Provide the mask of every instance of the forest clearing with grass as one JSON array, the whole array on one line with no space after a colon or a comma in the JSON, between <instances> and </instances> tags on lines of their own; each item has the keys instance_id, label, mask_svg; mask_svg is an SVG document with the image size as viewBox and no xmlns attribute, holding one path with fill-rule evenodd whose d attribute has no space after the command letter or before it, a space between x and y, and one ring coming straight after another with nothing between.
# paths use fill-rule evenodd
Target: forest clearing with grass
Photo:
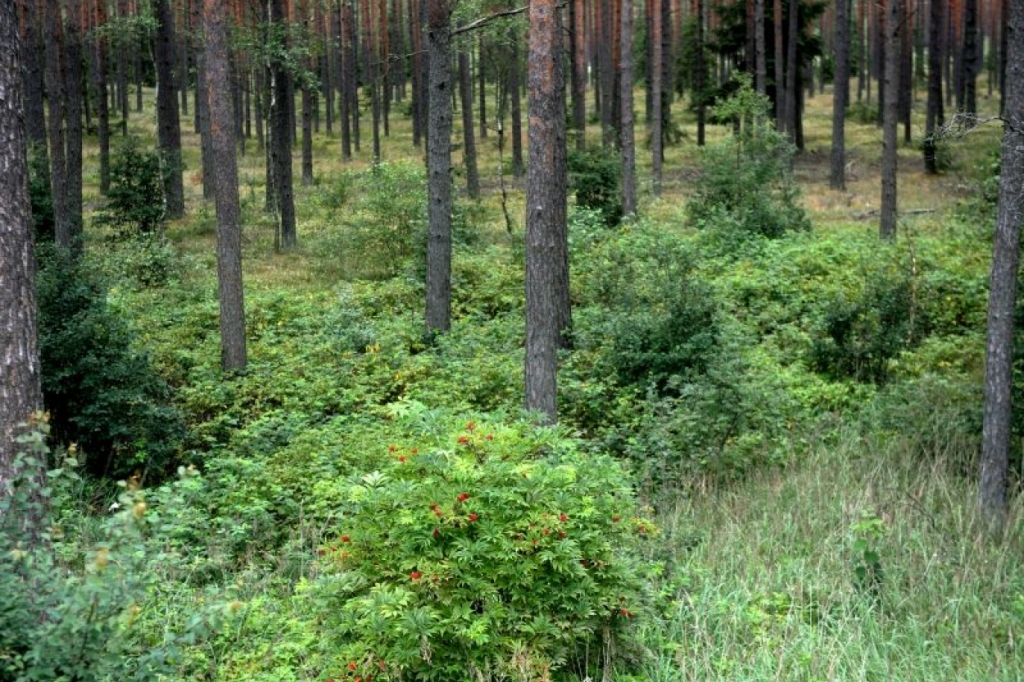
<instances>
[{"instance_id":1,"label":"forest clearing with grass","mask_svg":"<svg viewBox=\"0 0 1024 682\"><path fill-rule=\"evenodd\" d=\"M424 150L413 145L412 116L397 101L376 161L369 143L343 161L337 131L312 135L313 181L295 185L296 246L281 249L278 216L266 210L266 155L251 143L237 156L247 365L242 371L223 370L218 301L217 211L205 193L200 138L182 117L185 217L164 221L153 87L112 144L110 193L101 194L97 138L87 133L83 148L84 239L76 261L38 235L53 221L46 165L30 158L42 388L49 417L20 439L21 455L49 462L46 483L20 479L0 501L0 680L499 681L1024 681L1024 500L1020 488L1024 418L1012 422L1008 503L1001 533L986 532L978 501L989 281L999 193L1001 125L998 94L978 99L980 125L939 136L944 172L927 173L922 156L924 87L915 90L911 143L898 145L898 224L894 239L879 239L882 142L876 101L858 99L845 118L845 190L829 188L834 88L812 85L804 105L801 151L771 125L769 105L742 77L697 145L695 111L681 98L670 109L678 138L665 145L661 180L655 180L647 129L636 124L637 209L621 218L620 154L602 146L596 111L586 126L587 153L569 153L568 255L572 319L568 347L558 351L557 423L524 410L527 176L514 173L508 132L495 120L477 146L480 199L467 196L459 106L454 118L450 331L424 330L429 202ZM1019 359L1014 366L1014 401L1024 392Z\"/></svg>"}]
</instances>

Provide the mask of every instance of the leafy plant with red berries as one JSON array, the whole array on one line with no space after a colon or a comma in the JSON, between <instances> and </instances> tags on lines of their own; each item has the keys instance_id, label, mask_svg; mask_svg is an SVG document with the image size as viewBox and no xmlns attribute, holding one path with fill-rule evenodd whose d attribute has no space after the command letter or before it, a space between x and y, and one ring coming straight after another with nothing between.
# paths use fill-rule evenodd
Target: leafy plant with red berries
<instances>
[{"instance_id":1,"label":"leafy plant with red berries","mask_svg":"<svg viewBox=\"0 0 1024 682\"><path fill-rule=\"evenodd\" d=\"M579 453L575 442L556 430L539 430L527 424L495 431L471 422L450 435L447 444L420 450L395 449L390 467L350 480L347 503L336 529L336 539L323 548L325 626L338 640L337 669L356 663L334 677L358 676L363 679L446 680L487 678L544 679L556 674L582 645L596 644L629 626L638 607L639 565L629 550L654 529L646 520L636 518L635 502L624 471L613 458Z\"/></svg>"}]
</instances>

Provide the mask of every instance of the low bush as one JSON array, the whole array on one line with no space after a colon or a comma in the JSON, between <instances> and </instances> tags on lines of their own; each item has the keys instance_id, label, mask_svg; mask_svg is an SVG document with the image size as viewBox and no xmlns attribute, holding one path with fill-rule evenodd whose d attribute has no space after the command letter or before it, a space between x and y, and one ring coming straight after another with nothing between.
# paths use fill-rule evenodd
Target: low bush
<instances>
[{"instance_id":1,"label":"low bush","mask_svg":"<svg viewBox=\"0 0 1024 682\"><path fill-rule=\"evenodd\" d=\"M37 280L40 348L44 402L51 415L53 435L57 443L77 443L85 458L86 468L91 474L122 478L134 473L161 476L173 464L183 427L180 414L171 405L168 387L154 372L148 357L136 348L134 336L121 318L107 305L105 293L90 270L59 253L40 251L40 269Z\"/></svg>"},{"instance_id":2,"label":"low bush","mask_svg":"<svg viewBox=\"0 0 1024 682\"><path fill-rule=\"evenodd\" d=\"M335 658L326 674L338 678L354 675L381 680L522 679L570 679L560 673L579 648L609 645L610 638L621 637L639 610L639 572L628 548L655 530L649 522L639 517L622 469L609 457L580 454L577 444L556 431L538 431L527 424L507 425L468 422L459 430L449 431L433 446L391 445L387 466L352 478L345 487L334 538L323 547L323 630L336 636ZM428 418L422 406L410 405L415 417Z\"/></svg>"},{"instance_id":3,"label":"low bush","mask_svg":"<svg viewBox=\"0 0 1024 682\"><path fill-rule=\"evenodd\" d=\"M129 137L114 154L111 160L111 179L106 203L96 217L99 224L111 226L120 231L122 235L143 234L154 231L164 218L163 175L165 171L158 151L145 150L137 138Z\"/></svg>"},{"instance_id":4,"label":"low bush","mask_svg":"<svg viewBox=\"0 0 1024 682\"><path fill-rule=\"evenodd\" d=\"M622 209L620 185L621 171L621 161L617 154L604 147L594 146L583 152L575 151L569 152L568 163L570 187L575 194L577 207L599 211L606 226L615 226L622 217Z\"/></svg>"}]
</instances>

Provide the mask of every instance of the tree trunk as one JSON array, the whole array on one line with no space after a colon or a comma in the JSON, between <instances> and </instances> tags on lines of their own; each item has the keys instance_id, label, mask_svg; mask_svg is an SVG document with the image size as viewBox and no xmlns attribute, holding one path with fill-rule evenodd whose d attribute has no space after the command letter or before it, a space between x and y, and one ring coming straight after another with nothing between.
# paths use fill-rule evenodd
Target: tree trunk
<instances>
[{"instance_id":1,"label":"tree trunk","mask_svg":"<svg viewBox=\"0 0 1024 682\"><path fill-rule=\"evenodd\" d=\"M21 0L24 26L24 38L22 44L23 90L25 106L25 121L27 141L33 148L33 154L41 154L46 158L47 133L46 126L44 88L45 77L44 66L46 57L42 20L45 15L45 7L40 0Z\"/></svg>"},{"instance_id":2,"label":"tree trunk","mask_svg":"<svg viewBox=\"0 0 1024 682\"><path fill-rule=\"evenodd\" d=\"M105 39L99 35L93 35L93 46L92 74L96 92L97 114L97 128L99 148L100 178L100 192L105 195L110 187L110 140L106 53L107 52ZM94 23L97 28L106 24L105 4L104 0L93 0Z\"/></svg>"},{"instance_id":3,"label":"tree trunk","mask_svg":"<svg viewBox=\"0 0 1024 682\"><path fill-rule=\"evenodd\" d=\"M46 0L46 84L48 107L47 123L50 152L50 178L55 226L55 241L58 246L70 253L78 253L80 249L79 235L74 234L68 205L66 137L65 126L66 86L63 75L63 33L60 0Z\"/></svg>"},{"instance_id":4,"label":"tree trunk","mask_svg":"<svg viewBox=\"0 0 1024 682\"><path fill-rule=\"evenodd\" d=\"M696 72L694 91L694 95L697 99L696 111L697 119L697 146L705 146L706 108L706 96L705 91L706 87L707 69L705 62L705 0L696 0Z\"/></svg>"},{"instance_id":5,"label":"tree trunk","mask_svg":"<svg viewBox=\"0 0 1024 682\"><path fill-rule=\"evenodd\" d=\"M184 195L182 171L181 138L178 104L174 89L175 41L175 30L168 0L155 0L155 6L157 26L156 43L158 145L166 167L164 175L164 196L167 219L176 219L184 216Z\"/></svg>"},{"instance_id":6,"label":"tree trunk","mask_svg":"<svg viewBox=\"0 0 1024 682\"><path fill-rule=\"evenodd\" d=\"M521 67L518 38L513 32L513 38L510 45L509 81L508 88L511 103L510 110L512 133L512 172L514 177L518 178L522 176L524 171L522 132L522 122L521 99L520 95L521 85L520 71Z\"/></svg>"},{"instance_id":7,"label":"tree trunk","mask_svg":"<svg viewBox=\"0 0 1024 682\"><path fill-rule=\"evenodd\" d=\"M575 146L578 151L584 151L586 147L586 68L585 13L584 0L571 0L569 5L570 11L570 44L572 64L571 79L571 92L572 114L575 142Z\"/></svg>"},{"instance_id":8,"label":"tree trunk","mask_svg":"<svg viewBox=\"0 0 1024 682\"><path fill-rule=\"evenodd\" d=\"M204 59L206 108L209 115L210 152L213 172L211 180L217 215L217 264L222 366L225 371L243 370L247 363L242 265L241 230L237 165L235 153L235 130L231 99L223 96L231 87L228 36L227 0L203 0L203 26L205 37Z\"/></svg>"},{"instance_id":9,"label":"tree trunk","mask_svg":"<svg viewBox=\"0 0 1024 682\"><path fill-rule=\"evenodd\" d=\"M64 60L61 65L64 71L66 103L65 107L66 179L66 207L72 238L72 250L77 252L82 249L83 229L83 131L82 122L83 100L83 42L80 22L82 5L82 0L69 0L65 22L64 47Z\"/></svg>"},{"instance_id":10,"label":"tree trunk","mask_svg":"<svg viewBox=\"0 0 1024 682\"><path fill-rule=\"evenodd\" d=\"M650 36L652 65L650 86L652 94L651 146L652 158L652 177L653 191L656 196L661 194L663 151L663 112L662 79L663 73L662 54L662 15L661 6L662 0L651 0L651 23L652 31Z\"/></svg>"},{"instance_id":11,"label":"tree trunk","mask_svg":"<svg viewBox=\"0 0 1024 682\"><path fill-rule=\"evenodd\" d=\"M755 56L755 91L763 95L767 94L767 69L765 39L765 25L764 6L765 0L754 0Z\"/></svg>"},{"instance_id":12,"label":"tree trunk","mask_svg":"<svg viewBox=\"0 0 1024 682\"><path fill-rule=\"evenodd\" d=\"M930 7L928 49L928 87L926 111L926 126L923 150L926 173L936 174L940 171L936 157L936 130L944 124L942 81L943 46L942 31L944 23L945 3L937 0L931 0Z\"/></svg>"},{"instance_id":13,"label":"tree trunk","mask_svg":"<svg viewBox=\"0 0 1024 682\"><path fill-rule=\"evenodd\" d=\"M339 111L341 131L341 145L342 159L346 161L350 160L352 156L351 129L351 99L350 95L351 81L355 73L351 63L352 55L349 48L352 17L348 5L342 1L342 6L339 13L340 31L339 55L340 59L339 80Z\"/></svg>"},{"instance_id":14,"label":"tree trunk","mask_svg":"<svg viewBox=\"0 0 1024 682\"><path fill-rule=\"evenodd\" d=\"M309 83L304 80L301 89L302 115L302 145L301 168L301 181L304 186L311 186L314 180L312 139L313 135L313 95Z\"/></svg>"},{"instance_id":15,"label":"tree trunk","mask_svg":"<svg viewBox=\"0 0 1024 682\"><path fill-rule=\"evenodd\" d=\"M271 108L271 142L273 147L274 167L274 180L280 224L281 248L290 249L297 245L297 239L294 200L292 163L292 128L290 100L292 95L291 76L288 67L281 59L275 59L271 65L272 95ZM269 0L268 15L271 23L284 26L285 18L283 0Z\"/></svg>"},{"instance_id":16,"label":"tree trunk","mask_svg":"<svg viewBox=\"0 0 1024 682\"><path fill-rule=\"evenodd\" d=\"M897 226L897 148L898 96L900 84L901 18L901 5L904 0L886 0L884 28L886 39L883 84L883 146L881 164L881 187L880 234L883 239L891 240L895 239Z\"/></svg>"},{"instance_id":17,"label":"tree trunk","mask_svg":"<svg viewBox=\"0 0 1024 682\"><path fill-rule=\"evenodd\" d=\"M837 0L835 15L835 69L830 176L830 186L834 189L845 189L845 114L849 98L849 19L848 14L849 0Z\"/></svg>"},{"instance_id":18,"label":"tree trunk","mask_svg":"<svg viewBox=\"0 0 1024 682\"><path fill-rule=\"evenodd\" d=\"M976 83L981 65L981 59L978 36L978 0L964 0L963 21L963 41L961 65L961 80L963 91L962 109L964 114L977 115L977 100Z\"/></svg>"},{"instance_id":19,"label":"tree trunk","mask_svg":"<svg viewBox=\"0 0 1024 682\"><path fill-rule=\"evenodd\" d=\"M192 40L195 47L194 61L196 69L196 92L194 109L196 130L200 137L200 161L202 172L202 189L203 199L207 201L213 199L213 177L216 171L213 166L210 136L210 114L206 97L202 94L207 90L206 81L205 51L202 43L197 37ZM193 19L193 26L200 27L202 23L202 0L197 0L192 5Z\"/></svg>"},{"instance_id":20,"label":"tree trunk","mask_svg":"<svg viewBox=\"0 0 1024 682\"><path fill-rule=\"evenodd\" d=\"M1011 0L1004 21L1006 36L1004 47L1007 61L1005 101L1006 119L1003 132L999 203L993 248L987 329L982 446L979 482L979 509L983 520L992 531L999 531L1005 522L1007 507L1007 479L1011 434L1014 321L1019 265L1020 227L1024 217L1024 79L1024 2Z\"/></svg>"},{"instance_id":21,"label":"tree trunk","mask_svg":"<svg viewBox=\"0 0 1024 682\"><path fill-rule=\"evenodd\" d=\"M556 375L558 347L565 344L570 325L567 234L566 223L566 149L560 23L556 0L533 0L529 9L530 49L528 64L529 155L530 159L526 205L526 303L525 409L539 413L546 422L557 421Z\"/></svg>"},{"instance_id":22,"label":"tree trunk","mask_svg":"<svg viewBox=\"0 0 1024 682\"><path fill-rule=\"evenodd\" d=\"M788 115L785 109L789 99L785 91L785 80L784 61L785 57L783 37L783 18L783 0L774 0L773 13L774 63L775 109L776 127L779 132L786 132L786 126L788 122Z\"/></svg>"},{"instance_id":23,"label":"tree trunk","mask_svg":"<svg viewBox=\"0 0 1024 682\"><path fill-rule=\"evenodd\" d=\"M485 55L490 51L485 49L484 35L480 35L478 41L477 59L478 95L478 104L479 134L481 139L486 139L488 136L487 113L487 98L486 93L487 77L486 62Z\"/></svg>"},{"instance_id":24,"label":"tree trunk","mask_svg":"<svg viewBox=\"0 0 1024 682\"><path fill-rule=\"evenodd\" d=\"M621 0L622 25L620 34L621 38L621 52L622 58L620 66L621 108L622 132L621 141L622 163L622 208L624 216L633 216L637 210L635 159L634 105L633 90L633 66L632 62L633 42L633 0Z\"/></svg>"},{"instance_id":25,"label":"tree trunk","mask_svg":"<svg viewBox=\"0 0 1024 682\"><path fill-rule=\"evenodd\" d=\"M46 461L31 463L35 469L27 471L19 466L17 454L22 450L17 441L42 405L34 287L35 261L33 253L33 231L29 194L23 109L20 40L14 1L4 0L0 4L0 91L3 95L0 99L0 498L10 496L15 479L27 475L41 485L45 481ZM56 38L51 32L49 40Z\"/></svg>"},{"instance_id":26,"label":"tree trunk","mask_svg":"<svg viewBox=\"0 0 1024 682\"><path fill-rule=\"evenodd\" d=\"M450 0L426 0L426 24L429 55L428 148L428 231L426 285L426 328L428 335L450 330L451 318L451 228L452 194L451 159L452 112L451 33L452 4Z\"/></svg>"},{"instance_id":27,"label":"tree trunk","mask_svg":"<svg viewBox=\"0 0 1024 682\"><path fill-rule=\"evenodd\" d=\"M458 61L463 130L463 153L466 172L467 191L470 198L475 200L480 198L480 186L477 165L477 157L475 141L473 114L472 79L468 52L459 52Z\"/></svg>"}]
</instances>

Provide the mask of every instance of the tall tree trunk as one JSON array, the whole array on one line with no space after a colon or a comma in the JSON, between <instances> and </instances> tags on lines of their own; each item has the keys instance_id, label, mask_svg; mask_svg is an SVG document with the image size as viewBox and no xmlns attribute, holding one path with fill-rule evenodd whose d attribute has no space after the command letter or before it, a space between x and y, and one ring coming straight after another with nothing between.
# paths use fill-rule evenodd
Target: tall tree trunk
<instances>
[{"instance_id":1,"label":"tall tree trunk","mask_svg":"<svg viewBox=\"0 0 1024 682\"><path fill-rule=\"evenodd\" d=\"M797 0L790 0L787 12L785 94L787 98L785 109L787 120L785 127L792 141L797 147L801 147L799 131L800 127L799 121L801 112L800 101L802 90L800 80L801 66L799 62L798 44L799 40L799 13Z\"/></svg>"},{"instance_id":2,"label":"tall tree trunk","mask_svg":"<svg viewBox=\"0 0 1024 682\"><path fill-rule=\"evenodd\" d=\"M523 152L521 98L520 94L521 88L520 78L521 68L519 49L518 36L513 32L513 38L510 44L510 58L508 76L509 80L508 87L510 99L510 111L512 131L512 173L515 178L521 177L524 171Z\"/></svg>"},{"instance_id":3,"label":"tall tree trunk","mask_svg":"<svg viewBox=\"0 0 1024 682\"><path fill-rule=\"evenodd\" d=\"M110 187L110 138L108 92L107 81L107 48L105 39L97 33L93 39L93 49L92 74L96 91L97 113L97 127L99 150L100 174L100 192L105 195ZM95 26L100 27L106 23L106 12L104 0L94 0L93 10Z\"/></svg>"},{"instance_id":4,"label":"tall tree trunk","mask_svg":"<svg viewBox=\"0 0 1024 682\"><path fill-rule=\"evenodd\" d=\"M48 108L47 122L50 153L50 178L55 226L55 240L58 246L71 253L78 253L80 245L78 237L73 231L67 199L67 164L65 124L66 88L63 75L63 32L60 0L45 0L46 4L46 85Z\"/></svg>"},{"instance_id":5,"label":"tall tree trunk","mask_svg":"<svg viewBox=\"0 0 1024 682\"><path fill-rule=\"evenodd\" d=\"M451 153L452 117L452 95L451 0L425 0L429 71L428 172L428 230L426 288L426 329L428 334L449 331L451 322L451 224L452 202Z\"/></svg>"},{"instance_id":6,"label":"tall tree trunk","mask_svg":"<svg viewBox=\"0 0 1024 682\"><path fill-rule=\"evenodd\" d=\"M82 0L69 0L65 22L64 45L64 60L61 65L64 70L66 103L65 107L66 179L66 206L72 237L73 250L81 251L83 234L83 129L82 122L83 100L83 40L80 22L82 14Z\"/></svg>"},{"instance_id":7,"label":"tall tree trunk","mask_svg":"<svg viewBox=\"0 0 1024 682\"><path fill-rule=\"evenodd\" d=\"M880 234L883 239L891 240L895 239L897 226L897 146L898 96L900 84L900 61L902 20L901 11L902 0L886 0L884 28L886 43L883 82L883 144L881 164L881 187Z\"/></svg>"},{"instance_id":8,"label":"tall tree trunk","mask_svg":"<svg viewBox=\"0 0 1024 682\"><path fill-rule=\"evenodd\" d=\"M480 189L473 119L472 75L470 68L468 52L459 52L458 61L463 130L463 153L466 172L467 190L469 197L475 200L480 197Z\"/></svg>"},{"instance_id":9,"label":"tall tree trunk","mask_svg":"<svg viewBox=\"0 0 1024 682\"><path fill-rule=\"evenodd\" d=\"M930 8L928 48L928 85L926 111L926 128L923 148L925 168L929 174L936 174L940 171L936 155L936 130L944 124L943 95L942 91L943 37L945 3L938 0L931 0Z\"/></svg>"},{"instance_id":10,"label":"tall tree trunk","mask_svg":"<svg viewBox=\"0 0 1024 682\"><path fill-rule=\"evenodd\" d=\"M42 20L45 15L45 7L42 0L20 0L24 37L22 44L22 85L25 107L25 119L27 142L33 149L33 153L42 155L46 158L47 131L46 126L44 88L45 77L44 68L46 56Z\"/></svg>"},{"instance_id":11,"label":"tall tree trunk","mask_svg":"<svg viewBox=\"0 0 1024 682\"><path fill-rule=\"evenodd\" d=\"M32 218L28 190L28 174L23 113L21 47L15 3L11 0L1 0L0 5L0 91L3 95L0 99L0 499L10 495L15 480L22 477L33 479L41 487L45 480L46 461L33 462L31 471L17 456L21 450L18 440L35 412L42 407L39 352L37 340ZM51 33L48 39L52 41L57 37Z\"/></svg>"},{"instance_id":12,"label":"tall tree trunk","mask_svg":"<svg viewBox=\"0 0 1024 682\"><path fill-rule=\"evenodd\" d=\"M976 81L981 69L981 58L978 34L978 0L964 0L963 29L963 42L961 66L961 80L963 91L962 111L970 115L977 115L977 100Z\"/></svg>"},{"instance_id":13,"label":"tall tree trunk","mask_svg":"<svg viewBox=\"0 0 1024 682\"><path fill-rule=\"evenodd\" d=\"M696 113L697 117L697 146L705 146L706 108L707 68L705 62L705 0L696 0L696 72L694 95L697 99ZM776 0L777 4L782 0Z\"/></svg>"},{"instance_id":14,"label":"tall tree trunk","mask_svg":"<svg viewBox=\"0 0 1024 682\"><path fill-rule=\"evenodd\" d=\"M313 147L312 143L313 133L313 111L314 107L313 96L309 83L304 80L301 89L302 122L301 180L303 186L311 186L314 180L313 159Z\"/></svg>"},{"instance_id":15,"label":"tall tree trunk","mask_svg":"<svg viewBox=\"0 0 1024 682\"><path fill-rule=\"evenodd\" d=\"M570 44L572 64L571 77L571 93L572 115L575 143L577 151L583 151L586 147L586 66L585 13L584 0L571 0L569 5L570 11Z\"/></svg>"},{"instance_id":16,"label":"tall tree trunk","mask_svg":"<svg viewBox=\"0 0 1024 682\"><path fill-rule=\"evenodd\" d=\"M339 103L341 134L341 145L342 159L346 161L350 160L352 156L351 125L351 105L350 88L352 87L351 80L354 76L353 64L351 64L352 54L349 47L350 43L350 33L352 20L348 5L341 0L342 5L339 13L340 29L339 55L340 59L339 80Z\"/></svg>"},{"instance_id":17,"label":"tall tree trunk","mask_svg":"<svg viewBox=\"0 0 1024 682\"><path fill-rule=\"evenodd\" d=\"M481 34L478 39L478 48L477 53L478 101L479 133L481 139L486 139L488 135L487 122L487 98L486 94L487 76L486 61L485 56L487 52L485 48L484 36Z\"/></svg>"},{"instance_id":18,"label":"tall tree trunk","mask_svg":"<svg viewBox=\"0 0 1024 682\"><path fill-rule=\"evenodd\" d=\"M784 20L783 7L783 0L774 0L773 13L774 62L775 108L776 127L779 132L786 132L786 126L789 119L786 109L789 99L786 93L786 86L784 65L785 57L783 35Z\"/></svg>"},{"instance_id":19,"label":"tall tree trunk","mask_svg":"<svg viewBox=\"0 0 1024 682\"><path fill-rule=\"evenodd\" d=\"M178 104L174 89L175 41L175 30L168 0L155 0L156 19L157 23L156 44L158 145L166 165L164 176L164 198L167 218L176 219L184 216L184 193L182 172L181 137Z\"/></svg>"},{"instance_id":20,"label":"tall tree trunk","mask_svg":"<svg viewBox=\"0 0 1024 682\"><path fill-rule=\"evenodd\" d=\"M228 22L227 0L203 0L203 26L205 37L204 59L206 107L210 118L209 128L211 164L214 173L211 179L217 214L217 265L221 347L221 363L224 370L244 370L247 362L242 264L241 229L237 165L235 153L235 130L231 99L223 96L231 87L227 26Z\"/></svg>"},{"instance_id":21,"label":"tall tree trunk","mask_svg":"<svg viewBox=\"0 0 1024 682\"><path fill-rule=\"evenodd\" d=\"M622 158L622 209L625 216L633 216L637 210L635 161L635 148L632 53L633 49L633 0L621 0L622 6L621 51L622 57L620 69L622 136L621 142Z\"/></svg>"},{"instance_id":22,"label":"tall tree trunk","mask_svg":"<svg viewBox=\"0 0 1024 682\"><path fill-rule=\"evenodd\" d=\"M835 68L830 176L830 186L834 189L845 189L845 115L849 97L849 19L848 14L849 0L837 0L835 15Z\"/></svg>"},{"instance_id":23,"label":"tall tree trunk","mask_svg":"<svg viewBox=\"0 0 1024 682\"><path fill-rule=\"evenodd\" d=\"M755 89L758 93L763 95L767 94L767 64L766 60L765 31L764 0L754 0L755 58Z\"/></svg>"},{"instance_id":24,"label":"tall tree trunk","mask_svg":"<svg viewBox=\"0 0 1024 682\"><path fill-rule=\"evenodd\" d=\"M291 77L287 64L280 59L275 59L271 65L272 95L271 108L271 142L273 147L274 179L280 224L281 248L290 249L297 245L297 239L294 200L292 163L292 136L294 127L291 120L291 112L290 99L292 94ZM283 27L286 20L283 0L268 0L268 16L272 25L276 24ZM281 47L287 49L287 44Z\"/></svg>"},{"instance_id":25,"label":"tall tree trunk","mask_svg":"<svg viewBox=\"0 0 1024 682\"><path fill-rule=\"evenodd\" d=\"M651 148L652 158L652 172L653 190L655 195L660 195L662 179L663 145L663 113L662 78L663 74L662 55L662 15L661 6L662 0L651 0L651 23L652 31L649 38L652 46L651 58L652 62L650 87L652 92Z\"/></svg>"},{"instance_id":26,"label":"tall tree trunk","mask_svg":"<svg viewBox=\"0 0 1024 682\"><path fill-rule=\"evenodd\" d=\"M422 36L418 0L409 0L408 7L409 19L408 23L411 36L412 52L412 102L413 144L418 148L421 144L425 126L424 122L425 118L422 103L424 89L421 82L425 78L421 42Z\"/></svg>"},{"instance_id":27,"label":"tall tree trunk","mask_svg":"<svg viewBox=\"0 0 1024 682\"><path fill-rule=\"evenodd\" d=\"M200 137L200 156L203 199L208 201L213 199L213 178L216 172L213 166L210 133L210 112L204 93L207 89L206 82L205 49L197 35L192 41L195 52L194 59L196 70L196 91L194 112L195 116L196 131ZM196 0L192 5L193 16L192 23L194 27L202 27L202 0Z\"/></svg>"},{"instance_id":28,"label":"tall tree trunk","mask_svg":"<svg viewBox=\"0 0 1024 682\"><path fill-rule=\"evenodd\" d=\"M566 343L570 325L567 233L566 220L566 149L560 23L556 0L533 0L529 9L530 49L528 64L529 155L530 159L526 205L526 311L525 406L550 422L557 421L556 375L558 347Z\"/></svg>"},{"instance_id":29,"label":"tall tree trunk","mask_svg":"<svg viewBox=\"0 0 1024 682\"><path fill-rule=\"evenodd\" d=\"M990 530L999 531L1006 520L1008 467L1011 436L1014 318L1019 270L1020 228L1024 217L1024 2L1010 0L1005 17L1006 35L1004 46L1007 62L1005 101L1006 118L1003 132L999 203L993 250L988 313L984 397L982 451L979 468L979 511Z\"/></svg>"}]
</instances>

